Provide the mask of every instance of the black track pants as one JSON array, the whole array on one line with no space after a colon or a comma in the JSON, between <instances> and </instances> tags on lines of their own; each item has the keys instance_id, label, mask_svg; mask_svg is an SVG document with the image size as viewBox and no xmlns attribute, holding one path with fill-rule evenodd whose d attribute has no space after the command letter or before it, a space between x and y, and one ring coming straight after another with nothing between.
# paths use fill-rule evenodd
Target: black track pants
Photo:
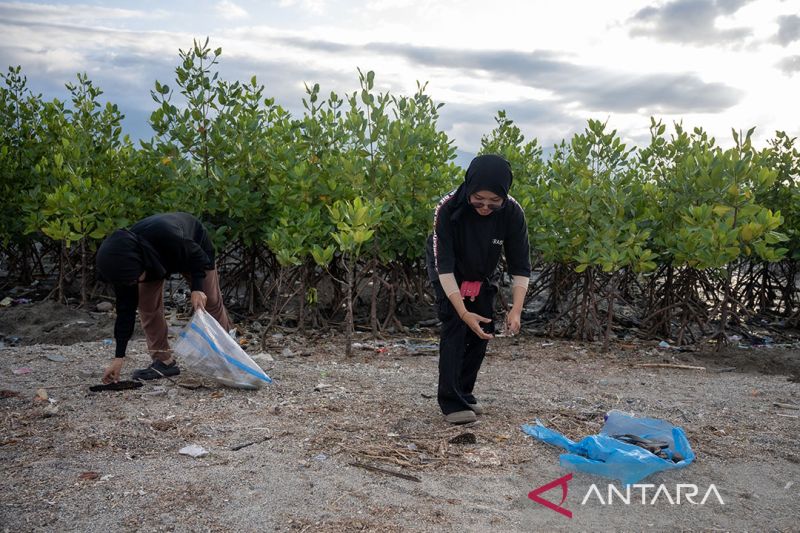
<instances>
[{"instance_id":1,"label":"black track pants","mask_svg":"<svg viewBox=\"0 0 800 533\"><path fill-rule=\"evenodd\" d=\"M469 409L469 404L477 403L473 393L475 382L487 349L488 341L479 338L458 316L449 299L445 296L440 284L436 282L434 286L437 298L438 316L442 323L440 336L439 359L438 402L444 415ZM485 282L474 302L467 297L464 301L467 310L493 320L494 300L497 288ZM494 331L494 323L484 324L484 329L490 333Z\"/></svg>"}]
</instances>

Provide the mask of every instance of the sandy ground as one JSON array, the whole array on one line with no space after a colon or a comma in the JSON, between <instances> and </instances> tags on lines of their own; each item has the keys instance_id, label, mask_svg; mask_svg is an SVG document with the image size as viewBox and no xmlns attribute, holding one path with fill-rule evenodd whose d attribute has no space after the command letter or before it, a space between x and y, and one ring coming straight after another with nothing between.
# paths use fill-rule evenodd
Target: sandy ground
<instances>
[{"instance_id":1,"label":"sandy ground","mask_svg":"<svg viewBox=\"0 0 800 533\"><path fill-rule=\"evenodd\" d=\"M800 410L774 404L800 405L800 387L786 378L800 359L798 346L744 350L727 359L655 349L653 343L628 343L600 355L599 346L524 336L493 341L475 392L488 410L472 427L448 427L435 406L436 354L413 355L390 339L380 354L368 346L346 361L339 338L285 336L269 337L273 363L262 355L255 357L276 382L258 391L234 390L204 380L201 388L187 389L168 382L148 383L141 389L111 393L90 393L87 386L98 383L114 347L93 341L64 346L43 344L0 348L0 495L0 524L5 531L161 531L570 531L575 530L798 531L800 472ZM609 480L575 472L563 506L574 514L570 519L527 498L530 491L568 473L558 462L559 451L524 434L519 426L537 419L575 439L599 432L604 414L612 408L664 419L685 428L698 460L687 468L653 475L642 483L664 484L674 500L678 484L697 484L701 498L712 483L725 503L712 496L705 505L671 504L664 496L651 503L655 491L647 492L645 505L635 491L631 504L604 505L595 497L581 503L593 483L607 496ZM146 364L144 343L135 340L124 373ZM786 366L770 365L770 374L755 373L744 361L774 360L777 353ZM655 369L635 365L652 362L703 365L707 370ZM197 460L177 453L190 444L202 445L210 454ZM354 462L376 466L416 478L406 479L353 466ZM448 442L465 431L475 436L475 443ZM543 496L558 503L561 492L557 489ZM48 400L36 399L37 389L45 389ZM178 383L198 378L185 371ZM728 360L742 363L732 372Z\"/></svg>"}]
</instances>

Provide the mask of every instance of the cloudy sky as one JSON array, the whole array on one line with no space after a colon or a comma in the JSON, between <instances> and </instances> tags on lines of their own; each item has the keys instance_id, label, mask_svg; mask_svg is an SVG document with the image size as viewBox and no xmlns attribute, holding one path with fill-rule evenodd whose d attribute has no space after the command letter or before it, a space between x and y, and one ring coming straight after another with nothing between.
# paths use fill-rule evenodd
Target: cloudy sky
<instances>
[{"instance_id":1,"label":"cloudy sky","mask_svg":"<svg viewBox=\"0 0 800 533\"><path fill-rule=\"evenodd\" d=\"M779 129L800 136L800 0L640 0L588 1L500 0L273 0L171 1L142 0L111 2L0 2L0 63L22 66L33 88L48 98L65 96L63 84L84 70L126 114L126 130L135 138L151 136L147 120L154 106L149 94L155 80L171 82L179 48L189 48L193 38L211 37L211 47L222 47L221 75L228 79L249 79L254 73L281 105L300 115L304 82L321 84L323 91L351 92L357 85L357 68L375 71L377 89L398 94L413 94L417 80L428 82L429 94L444 105L441 124L462 151L461 160L478 149L481 136L492 130L497 109L505 109L529 138L538 138L546 147L583 128L588 118L607 120L629 143L646 143L650 116L706 128L723 144L730 144L730 130L757 127L756 139L762 143Z\"/></svg>"}]
</instances>

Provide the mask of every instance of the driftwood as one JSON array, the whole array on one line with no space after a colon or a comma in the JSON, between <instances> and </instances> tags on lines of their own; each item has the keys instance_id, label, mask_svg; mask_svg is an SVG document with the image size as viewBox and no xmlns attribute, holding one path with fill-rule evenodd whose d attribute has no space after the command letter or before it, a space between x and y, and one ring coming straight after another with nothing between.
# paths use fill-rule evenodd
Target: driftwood
<instances>
[{"instance_id":1,"label":"driftwood","mask_svg":"<svg viewBox=\"0 0 800 533\"><path fill-rule=\"evenodd\" d=\"M418 477L413 476L374 466L358 462L349 462L350 465L365 469L367 470L390 475L404 479L417 482L422 482Z\"/></svg>"}]
</instances>

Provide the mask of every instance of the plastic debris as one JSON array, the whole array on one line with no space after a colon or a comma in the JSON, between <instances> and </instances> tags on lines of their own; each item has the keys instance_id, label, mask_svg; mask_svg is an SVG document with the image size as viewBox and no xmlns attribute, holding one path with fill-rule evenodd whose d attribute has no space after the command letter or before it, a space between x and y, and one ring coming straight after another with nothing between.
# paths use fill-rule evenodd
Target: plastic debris
<instances>
[{"instance_id":1,"label":"plastic debris","mask_svg":"<svg viewBox=\"0 0 800 533\"><path fill-rule=\"evenodd\" d=\"M200 445L193 444L184 447L179 450L179 454L184 455L190 456L194 458L200 458L206 456L209 452Z\"/></svg>"},{"instance_id":2,"label":"plastic debris","mask_svg":"<svg viewBox=\"0 0 800 533\"><path fill-rule=\"evenodd\" d=\"M46 354L45 357L49 360L55 362L65 362L66 358L62 355L56 354Z\"/></svg>"},{"instance_id":3,"label":"plastic debris","mask_svg":"<svg viewBox=\"0 0 800 533\"><path fill-rule=\"evenodd\" d=\"M102 340L103 345L112 345L114 341L112 340L114 339L107 338Z\"/></svg>"},{"instance_id":4,"label":"plastic debris","mask_svg":"<svg viewBox=\"0 0 800 533\"><path fill-rule=\"evenodd\" d=\"M1 300L0 301L0 306L4 307L8 307L12 305L13 299L10 297L6 297Z\"/></svg>"},{"instance_id":5,"label":"plastic debris","mask_svg":"<svg viewBox=\"0 0 800 533\"><path fill-rule=\"evenodd\" d=\"M544 426L538 419L534 425L522 425L522 431L544 442L563 448L569 452L560 456L561 467L619 480L626 484L633 484L656 472L685 467L694 461L695 455L683 430L662 420L650 418L639 418L615 410L609 412L600 434L586 437L577 443L555 431ZM667 459L654 454L642 447L613 437L616 436L634 436L650 442L663 441L667 446L658 448Z\"/></svg>"},{"instance_id":6,"label":"plastic debris","mask_svg":"<svg viewBox=\"0 0 800 533\"><path fill-rule=\"evenodd\" d=\"M662 341L657 345L661 348L669 348L672 346L666 341Z\"/></svg>"},{"instance_id":7,"label":"plastic debris","mask_svg":"<svg viewBox=\"0 0 800 533\"><path fill-rule=\"evenodd\" d=\"M11 370L13 371L11 372L16 375L24 375L32 373L32 369L28 367L22 367Z\"/></svg>"}]
</instances>

